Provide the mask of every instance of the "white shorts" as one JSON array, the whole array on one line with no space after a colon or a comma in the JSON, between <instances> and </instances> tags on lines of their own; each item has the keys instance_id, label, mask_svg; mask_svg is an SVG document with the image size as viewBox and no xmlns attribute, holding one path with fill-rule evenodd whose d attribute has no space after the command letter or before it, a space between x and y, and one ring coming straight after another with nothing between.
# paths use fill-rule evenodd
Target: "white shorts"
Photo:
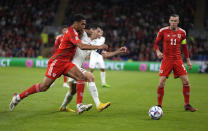
<instances>
[{"instance_id":1,"label":"white shorts","mask_svg":"<svg viewBox=\"0 0 208 131\"><path fill-rule=\"evenodd\" d=\"M83 74L85 74L86 70L80 67L78 67ZM74 82L72 81L76 82L75 81L73 78L69 77L68 78L68 82Z\"/></svg>"},{"instance_id":2,"label":"white shorts","mask_svg":"<svg viewBox=\"0 0 208 131\"><path fill-rule=\"evenodd\" d=\"M97 67L97 68L105 69L105 64L103 58L104 57L96 52L92 52L90 56L89 68L93 69ZM98 67L97 66L98 64Z\"/></svg>"}]
</instances>

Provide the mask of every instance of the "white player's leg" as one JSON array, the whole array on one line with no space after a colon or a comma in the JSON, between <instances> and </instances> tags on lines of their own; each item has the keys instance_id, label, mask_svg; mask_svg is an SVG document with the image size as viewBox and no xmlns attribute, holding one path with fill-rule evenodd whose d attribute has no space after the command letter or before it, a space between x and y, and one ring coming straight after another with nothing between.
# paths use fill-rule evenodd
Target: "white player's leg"
<instances>
[{"instance_id":1,"label":"white player's leg","mask_svg":"<svg viewBox=\"0 0 208 131\"><path fill-rule=\"evenodd\" d=\"M106 84L106 74L104 69L101 69L100 75L101 79L101 84L104 85Z\"/></svg>"},{"instance_id":2,"label":"white player's leg","mask_svg":"<svg viewBox=\"0 0 208 131\"><path fill-rule=\"evenodd\" d=\"M110 102L105 103L101 103L99 99L98 92L96 85L94 81L94 77L92 73L88 72L85 72L85 76L86 76L88 80L88 84L89 90L94 101L96 105L98 111L101 111L105 109L109 106L110 106Z\"/></svg>"},{"instance_id":3,"label":"white player's leg","mask_svg":"<svg viewBox=\"0 0 208 131\"><path fill-rule=\"evenodd\" d=\"M92 54L91 53L90 58L89 65L90 71L92 74L95 68L96 63L97 61L96 62L97 58L97 57Z\"/></svg>"},{"instance_id":4,"label":"white player's leg","mask_svg":"<svg viewBox=\"0 0 208 131\"><path fill-rule=\"evenodd\" d=\"M96 107L98 107L100 103L99 97L98 96L98 92L96 87L95 82L88 82L88 84L89 90L94 101L96 105Z\"/></svg>"},{"instance_id":5,"label":"white player's leg","mask_svg":"<svg viewBox=\"0 0 208 131\"><path fill-rule=\"evenodd\" d=\"M59 110L61 111L74 112L75 112L75 111L69 108L67 108L67 105L72 101L73 97L76 92L76 87L74 83L74 80L71 78L69 78L69 82L70 90L67 92L65 97Z\"/></svg>"},{"instance_id":6,"label":"white player's leg","mask_svg":"<svg viewBox=\"0 0 208 131\"><path fill-rule=\"evenodd\" d=\"M111 86L107 84L106 81L106 77L105 66L104 61L102 56L99 56L98 63L100 67L101 70L100 75L101 79L102 87L109 87Z\"/></svg>"}]
</instances>

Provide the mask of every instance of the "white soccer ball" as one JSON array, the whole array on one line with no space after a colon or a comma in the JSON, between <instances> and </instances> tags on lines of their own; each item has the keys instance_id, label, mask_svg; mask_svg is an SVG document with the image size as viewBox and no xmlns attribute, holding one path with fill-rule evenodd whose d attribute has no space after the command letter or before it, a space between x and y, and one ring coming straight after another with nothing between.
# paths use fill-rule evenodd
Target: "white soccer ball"
<instances>
[{"instance_id":1,"label":"white soccer ball","mask_svg":"<svg viewBox=\"0 0 208 131\"><path fill-rule=\"evenodd\" d=\"M154 106L150 108L149 111L149 115L151 119L158 120L162 117L163 113L162 108L158 106Z\"/></svg>"}]
</instances>

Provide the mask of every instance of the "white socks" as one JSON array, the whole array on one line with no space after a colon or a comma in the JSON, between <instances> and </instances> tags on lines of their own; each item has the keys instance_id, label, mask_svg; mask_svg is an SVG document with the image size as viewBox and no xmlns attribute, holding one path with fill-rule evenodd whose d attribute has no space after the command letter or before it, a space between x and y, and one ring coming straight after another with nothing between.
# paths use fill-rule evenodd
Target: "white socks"
<instances>
[{"instance_id":1,"label":"white socks","mask_svg":"<svg viewBox=\"0 0 208 131\"><path fill-rule=\"evenodd\" d=\"M71 102L71 101L73 97L69 92L69 90L66 94L66 95L62 104L61 107L65 109L69 102Z\"/></svg>"},{"instance_id":2,"label":"white socks","mask_svg":"<svg viewBox=\"0 0 208 131\"><path fill-rule=\"evenodd\" d=\"M102 72L101 70L100 74L101 80L102 85L106 84L106 76L105 72Z\"/></svg>"},{"instance_id":3,"label":"white socks","mask_svg":"<svg viewBox=\"0 0 208 131\"><path fill-rule=\"evenodd\" d=\"M88 84L89 90L94 101L96 105L97 108L100 104L100 101L98 96L98 92L96 87L95 82L89 82Z\"/></svg>"}]
</instances>

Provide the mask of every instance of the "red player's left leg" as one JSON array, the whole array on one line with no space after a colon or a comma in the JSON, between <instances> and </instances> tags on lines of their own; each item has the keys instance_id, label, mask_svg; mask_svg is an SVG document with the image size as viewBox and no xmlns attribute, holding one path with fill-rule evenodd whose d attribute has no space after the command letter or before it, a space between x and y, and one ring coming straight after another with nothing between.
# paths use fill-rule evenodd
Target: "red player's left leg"
<instances>
[{"instance_id":1,"label":"red player's left leg","mask_svg":"<svg viewBox=\"0 0 208 131\"><path fill-rule=\"evenodd\" d=\"M174 65L174 76L175 78L179 77L182 81L183 87L183 92L185 107L184 105L185 110L188 110L192 112L196 111L196 109L191 106L189 102L190 98L190 86L188 78L187 72L182 60L178 60L180 61L176 61Z\"/></svg>"},{"instance_id":2,"label":"red player's left leg","mask_svg":"<svg viewBox=\"0 0 208 131\"><path fill-rule=\"evenodd\" d=\"M68 69L64 72L64 74L75 79L77 82L76 86L77 98L77 113L80 114L85 111L89 110L92 106L92 104L84 105L82 103L84 91L85 85L85 80L87 80L83 73L81 72L79 68L74 65L73 63L69 63L68 65Z\"/></svg>"},{"instance_id":3,"label":"red player's left leg","mask_svg":"<svg viewBox=\"0 0 208 131\"><path fill-rule=\"evenodd\" d=\"M191 106L189 102L190 96L190 87L188 77L187 75L180 76L181 79L183 84L183 91L184 99L185 107L184 105L185 110L190 110L188 111L194 112L197 110Z\"/></svg>"}]
</instances>

